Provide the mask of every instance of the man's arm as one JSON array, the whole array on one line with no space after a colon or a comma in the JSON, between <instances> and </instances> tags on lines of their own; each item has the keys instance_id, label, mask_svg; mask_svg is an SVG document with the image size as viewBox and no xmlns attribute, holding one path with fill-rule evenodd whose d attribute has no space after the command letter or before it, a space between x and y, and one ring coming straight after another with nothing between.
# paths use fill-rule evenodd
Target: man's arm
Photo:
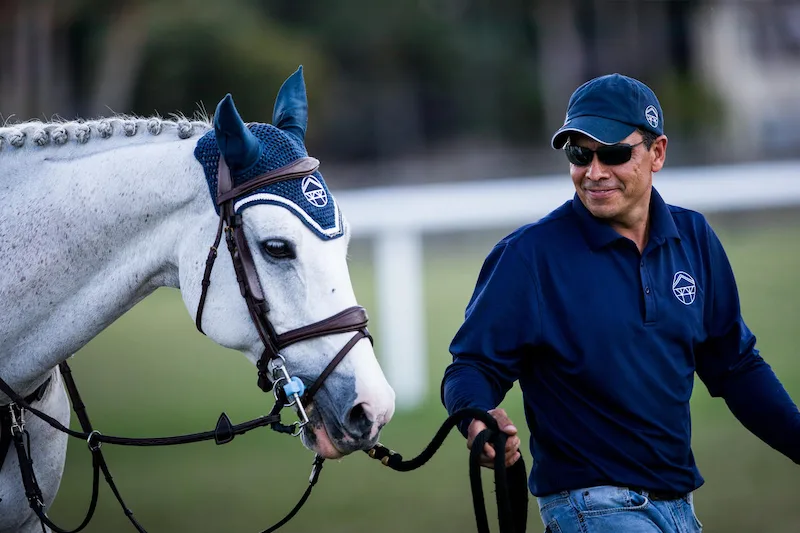
<instances>
[{"instance_id":1,"label":"man's arm","mask_svg":"<svg viewBox=\"0 0 800 533\"><path fill-rule=\"evenodd\" d=\"M722 395L731 411L746 428L770 446L791 459L795 463L800 464L800 412L768 364L756 353L740 368L730 373L724 381Z\"/></svg>"},{"instance_id":2,"label":"man's arm","mask_svg":"<svg viewBox=\"0 0 800 533\"><path fill-rule=\"evenodd\" d=\"M711 300L706 302L709 337L696 351L697 372L713 397L723 397L732 413L746 428L763 441L800 465L800 412L768 364L764 361L755 347L756 339L741 317L738 292L730 264L718 238L709 227L709 240L712 274Z\"/></svg>"},{"instance_id":3,"label":"man's arm","mask_svg":"<svg viewBox=\"0 0 800 533\"><path fill-rule=\"evenodd\" d=\"M488 411L497 407L518 377L522 356L536 342L540 332L538 285L530 267L515 249L504 241L495 247L484 262L475 290L467 307L464 321L450 345L453 361L445 371L441 387L442 400L449 413L470 407ZM459 424L459 430L466 436L470 420Z\"/></svg>"}]
</instances>

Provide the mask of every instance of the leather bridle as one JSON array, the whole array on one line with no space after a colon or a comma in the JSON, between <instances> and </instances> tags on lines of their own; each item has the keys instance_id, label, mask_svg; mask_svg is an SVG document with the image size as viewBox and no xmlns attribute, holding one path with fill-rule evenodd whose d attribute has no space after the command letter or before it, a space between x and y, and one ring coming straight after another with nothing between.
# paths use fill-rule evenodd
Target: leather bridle
<instances>
[{"instance_id":1,"label":"leather bridle","mask_svg":"<svg viewBox=\"0 0 800 533\"><path fill-rule=\"evenodd\" d=\"M367 337L372 343L372 338L367 329L368 315L362 306L350 307L326 319L292 330L277 334L268 317L270 308L259 280L252 253L245 237L241 215L235 213L234 204L236 200L256 190L277 182L304 177L316 171L320 162L312 157L302 157L285 166L261 175L234 188L229 168L221 154L218 167L216 201L220 215L216 236L207 258L196 318L197 329L203 334L202 317L211 275L221 237L224 230L240 292L246 303L250 317L265 348L256 364L258 371L258 386L265 392L272 390L277 399L282 398L285 407L297 404L300 421L295 435L299 434L308 420L304 405L308 404L327 378L359 340ZM353 336L328 364L314 382L307 389L301 379L289 376L281 351L292 344L313 338L348 332L356 332Z\"/></svg>"}]
</instances>

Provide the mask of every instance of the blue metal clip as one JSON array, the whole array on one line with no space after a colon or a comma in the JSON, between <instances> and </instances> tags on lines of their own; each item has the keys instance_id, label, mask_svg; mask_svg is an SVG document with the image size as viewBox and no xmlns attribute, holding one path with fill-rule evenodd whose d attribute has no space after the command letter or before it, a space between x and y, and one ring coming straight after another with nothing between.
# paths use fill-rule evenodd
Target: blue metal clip
<instances>
[{"instance_id":1,"label":"blue metal clip","mask_svg":"<svg viewBox=\"0 0 800 533\"><path fill-rule=\"evenodd\" d=\"M305 390L305 386L301 379L297 377L291 377L290 381L286 383L283 387L285 393L287 398L292 398L293 395L297 395L296 398L299 398L303 394Z\"/></svg>"}]
</instances>

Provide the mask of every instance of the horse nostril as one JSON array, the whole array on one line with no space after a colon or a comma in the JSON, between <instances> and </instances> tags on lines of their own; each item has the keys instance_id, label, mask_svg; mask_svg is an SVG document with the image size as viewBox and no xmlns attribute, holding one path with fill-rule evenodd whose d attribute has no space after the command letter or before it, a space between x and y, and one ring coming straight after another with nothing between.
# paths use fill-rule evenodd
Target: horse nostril
<instances>
[{"instance_id":1,"label":"horse nostril","mask_svg":"<svg viewBox=\"0 0 800 533\"><path fill-rule=\"evenodd\" d=\"M347 419L347 428L348 432L355 437L359 437L364 439L368 439L372 430L373 422L369 415L368 410L364 403L359 403L352 408L348 414Z\"/></svg>"}]
</instances>

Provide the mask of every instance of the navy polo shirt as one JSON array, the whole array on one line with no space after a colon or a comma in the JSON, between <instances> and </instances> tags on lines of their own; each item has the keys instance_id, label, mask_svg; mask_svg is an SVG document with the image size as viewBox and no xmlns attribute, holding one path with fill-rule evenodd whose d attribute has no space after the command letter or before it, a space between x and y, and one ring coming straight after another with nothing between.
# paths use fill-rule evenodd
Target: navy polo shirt
<instances>
[{"instance_id":1,"label":"navy polo shirt","mask_svg":"<svg viewBox=\"0 0 800 533\"><path fill-rule=\"evenodd\" d=\"M755 434L794 460L800 463L800 413L757 350L754 337L742 320L733 272L721 244L701 213L666 205L656 190L652 189L649 240L641 255L635 244L589 213L577 196L539 221L517 230L497 244L486 259L461 326L450 345L453 361L446 369L442 385L442 400L450 413L469 406L489 410L498 405L515 380L519 381L531 436L530 447L533 458L529 487L535 496L605 484L689 493L703 483L691 450L690 400L696 371L713 396L724 396L734 414Z\"/></svg>"}]
</instances>

